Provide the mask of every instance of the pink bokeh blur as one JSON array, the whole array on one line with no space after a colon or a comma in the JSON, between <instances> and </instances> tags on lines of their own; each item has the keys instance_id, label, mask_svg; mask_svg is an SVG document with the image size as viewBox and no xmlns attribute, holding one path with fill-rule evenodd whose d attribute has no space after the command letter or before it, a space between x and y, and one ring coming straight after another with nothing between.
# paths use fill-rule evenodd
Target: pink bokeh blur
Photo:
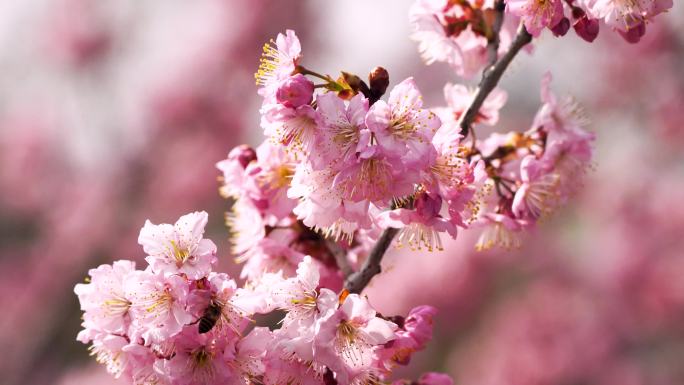
<instances>
[{"instance_id":1,"label":"pink bokeh blur","mask_svg":"<svg viewBox=\"0 0 684 385\"><path fill-rule=\"evenodd\" d=\"M303 41L306 66L332 73L339 69L362 74L379 64L388 69L393 83L414 75L428 106L443 105L442 88L445 82L461 82L445 65L425 66L409 38L408 9L412 0L339 1L297 0L165 0L100 2L88 0L9 0L0 3L0 324L0 384L118 384L89 358L87 348L74 340L80 326L78 304L72 290L92 266L122 258L143 261L136 237L145 219L168 223L187 211L204 210L210 213L208 236L217 241L223 270L236 276L222 219L228 205L218 194L216 163L235 145L260 141L259 102L253 76L263 44L285 28L295 29ZM402 313L421 303L437 306L436 335L428 350L415 356L411 371L444 370L460 385L566 385L675 385L684 383L684 117L684 13L677 7L651 25L642 43L631 46L614 34L602 33L592 45L570 35L558 40L547 33L537 42L533 53L518 57L501 84L510 94L498 130L527 130L539 101L539 82L545 70L553 72L555 92L573 95L583 107L598 138L596 163L572 203L527 236L521 250L474 252L476 232L464 232L441 253L393 251L385 262L386 273L374 280L367 293L372 304L384 314Z\"/></svg>"}]
</instances>

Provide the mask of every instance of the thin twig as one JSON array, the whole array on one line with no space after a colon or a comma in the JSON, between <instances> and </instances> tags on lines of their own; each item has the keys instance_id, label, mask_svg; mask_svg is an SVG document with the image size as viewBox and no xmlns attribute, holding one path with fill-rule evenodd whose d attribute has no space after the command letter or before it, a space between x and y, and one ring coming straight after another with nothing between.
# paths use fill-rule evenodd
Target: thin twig
<instances>
[{"instance_id":1,"label":"thin twig","mask_svg":"<svg viewBox=\"0 0 684 385\"><path fill-rule=\"evenodd\" d=\"M364 263L360 270L349 276L345 282L345 288L351 293L359 293L363 290L373 277L381 272L381 262L385 253L389 247L395 235L398 233L399 229L393 228L386 228L383 232Z\"/></svg>"},{"instance_id":2,"label":"thin twig","mask_svg":"<svg viewBox=\"0 0 684 385\"><path fill-rule=\"evenodd\" d=\"M354 271L349 262L346 251L341 247L334 241L330 240L326 240L326 245L328 249L333 255L335 259L337 265L340 271L342 272L345 279L355 272Z\"/></svg>"},{"instance_id":3,"label":"thin twig","mask_svg":"<svg viewBox=\"0 0 684 385\"><path fill-rule=\"evenodd\" d=\"M527 31L524 26L521 24L516 35L507 52L492 66L486 68L475 95L470 105L461 116L458 124L461 130L461 135L466 135L470 127L486 98L496 86L501 78L504 72L518 52L527 44L532 41L532 37Z\"/></svg>"},{"instance_id":4,"label":"thin twig","mask_svg":"<svg viewBox=\"0 0 684 385\"><path fill-rule=\"evenodd\" d=\"M487 68L493 66L496 62L498 58L498 53L500 42L500 32L504 19L505 4L503 0L497 0L494 7L495 15L495 19L492 26L492 32L490 37L488 40L487 50L488 54L488 63ZM483 74L484 77L484 71Z\"/></svg>"}]
</instances>

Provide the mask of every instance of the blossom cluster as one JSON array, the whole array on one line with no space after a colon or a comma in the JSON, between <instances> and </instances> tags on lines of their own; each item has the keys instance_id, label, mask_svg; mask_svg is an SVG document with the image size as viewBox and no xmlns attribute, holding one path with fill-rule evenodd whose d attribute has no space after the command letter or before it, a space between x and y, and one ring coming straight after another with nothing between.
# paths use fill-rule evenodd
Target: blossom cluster
<instances>
[{"instance_id":1,"label":"blossom cluster","mask_svg":"<svg viewBox=\"0 0 684 385\"><path fill-rule=\"evenodd\" d=\"M284 277L283 272L265 273L258 287L249 283L240 289L228 275L213 271L216 261L216 245L203 235L208 216L204 211L183 215L175 224L154 225L148 221L140 232L139 242L146 254L148 264L144 270L137 270L134 262L122 260L90 270L88 283L76 285L75 291L84 310L82 331L78 335L79 341L91 344L90 351L116 377L126 377L136 384L258 384L269 385L292 384L376 384L390 375L394 366L407 364L413 353L424 348L431 337L434 308L422 305L410 311L407 317L382 317L370 304L367 298L346 292L339 294L321 285L318 265L309 255L303 258L292 277ZM274 314L279 311L284 315L277 330L254 325L253 318L259 314ZM423 385L451 384L449 378L429 372L418 381Z\"/></svg>"},{"instance_id":2,"label":"blossom cluster","mask_svg":"<svg viewBox=\"0 0 684 385\"><path fill-rule=\"evenodd\" d=\"M584 120L578 107L570 100L559 101L549 90L550 75L543 81L542 104L531 128L523 133L494 134L483 140L463 136L459 122L476 92L462 85L448 84L445 88L446 107L428 109L423 106L421 93L411 77L390 89L387 101L380 99L389 86L389 74L379 66L370 73L368 85L357 76L343 72L338 79L311 71L302 65L301 44L292 30L276 38L275 46L267 45L257 79L263 99L261 124L267 139L255 149L245 145L236 147L217 167L223 172L221 192L235 201L228 218L235 253L240 261L246 261L242 276L256 281L263 272L283 270L292 274L304 255L312 255L320 264L328 285L342 284L335 253L342 251L347 264L358 267L381 232L389 228L399 229L394 245L430 251L443 249L442 234L456 239L459 228L484 227L479 250L494 246L513 247L518 244L518 233L533 226L541 218L566 201L591 160L593 135L583 130ZM474 121L474 125L495 125L507 97L506 92L496 89L488 96ZM316 85L309 77L322 81Z\"/></svg>"},{"instance_id":3,"label":"blossom cluster","mask_svg":"<svg viewBox=\"0 0 684 385\"><path fill-rule=\"evenodd\" d=\"M496 36L493 20L497 11L505 11L505 17L499 38L498 55L503 54L509 45L517 23L512 21L521 20L528 33L537 38L543 30L548 29L557 37L565 36L572 26L578 36L588 42L593 42L598 35L602 23L622 36L629 43L638 43L646 32L646 26L658 15L672 8L674 0L476 0L417 0L410 10L410 18L413 29L412 38L419 43L419 49L423 57L428 64L438 61L448 63L460 76L471 77L485 67L488 61L487 46Z\"/></svg>"},{"instance_id":4,"label":"blossom cluster","mask_svg":"<svg viewBox=\"0 0 684 385\"><path fill-rule=\"evenodd\" d=\"M222 172L220 193L232 202L226 218L236 262L244 263L239 285L226 274L216 272L217 246L203 236L208 214L199 211L182 217L174 224L145 224L138 237L149 265L138 271L132 261L120 261L91 270L89 282L75 287L85 316L79 340L91 344L92 353L116 376L125 376L137 384L371 384L386 383L451 384L451 378L431 372L412 382L392 379L393 368L404 364L430 340L435 309L428 306L415 307L406 317L385 317L375 310L358 286L350 285L389 244L414 250L443 250L442 236L456 237L461 230L473 228L482 231L475 249L518 247L521 235L568 201L592 162L594 135L587 131L581 108L571 99L558 98L550 89L551 74L545 75L541 85L541 105L529 128L477 138L476 127L496 125L508 94L492 85L485 93L487 70L479 89L448 83L444 89L446 107L427 108L415 81L410 77L391 87L388 70L378 66L365 79L343 71L336 78L304 67L301 44L294 31L288 30L265 46L256 79L262 99L260 124L266 139L257 147L237 146L216 166ZM446 61L463 77L496 65L500 56L522 49L513 28L536 38L545 27L562 36L570 27L564 12L570 8L577 33L589 41L599 14L611 25L617 16L632 23L621 32L631 42L643 35L645 22L672 5L666 1L638 2L513 1L417 1L410 15L426 61ZM263 316L280 321L274 329L258 323Z\"/></svg>"}]
</instances>

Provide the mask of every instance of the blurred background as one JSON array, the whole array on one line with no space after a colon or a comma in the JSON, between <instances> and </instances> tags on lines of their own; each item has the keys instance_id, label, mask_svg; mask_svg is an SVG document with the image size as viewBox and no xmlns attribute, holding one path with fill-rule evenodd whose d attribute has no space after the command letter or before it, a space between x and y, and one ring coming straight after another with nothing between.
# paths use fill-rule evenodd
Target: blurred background
<instances>
[{"instance_id":1,"label":"blurred background","mask_svg":"<svg viewBox=\"0 0 684 385\"><path fill-rule=\"evenodd\" d=\"M234 272L222 217L227 205L218 194L215 164L236 144L262 141L254 76L263 43L289 27L301 36L306 67L333 74L342 69L362 76L378 64L388 69L393 84L414 75L428 106L445 105L441 91L445 82L460 82L445 65L423 66L412 41L407 16L411 0L340 1L294 0L117 0L5 0L0 2L0 350L0 384L119 384L88 356L87 347L75 341L81 321L73 285L83 280L89 268L118 259L144 260L136 236L145 219L169 223L184 213L198 209L210 212L209 237L217 241L224 271ZM371 302L384 314L401 313L420 303L439 307L434 339L428 350L415 356L406 377L427 370L447 371L462 385L655 385L684 384L684 151L684 13L679 5L648 26L644 41L631 46L606 28L592 45L570 34L559 40L546 33L536 44L535 53L517 58L501 83L510 95L497 131L527 130L538 107L541 74L550 69L554 75L553 89L560 95L571 94L583 105L598 138L595 163L576 199L526 238L522 250L474 253L476 232L464 232L441 253L394 253L386 260L387 273L374 280L368 292Z\"/></svg>"}]
</instances>

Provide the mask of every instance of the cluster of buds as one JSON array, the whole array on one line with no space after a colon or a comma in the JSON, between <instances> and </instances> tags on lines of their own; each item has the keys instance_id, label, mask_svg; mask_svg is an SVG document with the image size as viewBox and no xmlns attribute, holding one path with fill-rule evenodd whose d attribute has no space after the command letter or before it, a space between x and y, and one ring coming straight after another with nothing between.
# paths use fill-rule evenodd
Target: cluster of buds
<instances>
[{"instance_id":1,"label":"cluster of buds","mask_svg":"<svg viewBox=\"0 0 684 385\"><path fill-rule=\"evenodd\" d=\"M549 29L557 37L564 36L572 26L578 36L591 43L598 36L601 22L618 33L628 42L637 44L646 32L646 25L655 17L673 7L673 0L418 0L410 10L410 19L414 30L412 38L418 42L420 52L428 64L438 61L448 63L460 76L471 77L485 67L488 62L487 46L495 39L501 41L497 45L499 56L507 49L518 20L522 21L527 31L536 38L545 29ZM506 16L502 24L497 20L496 12L502 13L499 18ZM496 28L501 28L499 37Z\"/></svg>"},{"instance_id":2,"label":"cluster of buds","mask_svg":"<svg viewBox=\"0 0 684 385\"><path fill-rule=\"evenodd\" d=\"M428 306L416 307L405 317L384 317L375 311L366 298L344 291L339 294L321 284L318 264L309 256L304 256L292 277L285 277L282 271L263 274L257 286L251 280L240 289L228 275L212 271L216 261L216 247L212 241L202 238L208 215L201 211L182 216L175 224L153 225L148 221L140 232L139 241L147 255L148 266L143 270L136 270L134 262L122 260L92 269L87 283L75 285L83 311L83 329L77 337L82 343L90 343L92 353L114 376L127 378L136 384L208 385L215 384L271 385L294 384L376 384L388 377L397 365L406 365L414 352L421 350L431 338L434 309ZM279 329L255 326L252 320L256 314L270 314L284 311ZM444 375L429 372L418 382L427 385L445 385Z\"/></svg>"}]
</instances>

